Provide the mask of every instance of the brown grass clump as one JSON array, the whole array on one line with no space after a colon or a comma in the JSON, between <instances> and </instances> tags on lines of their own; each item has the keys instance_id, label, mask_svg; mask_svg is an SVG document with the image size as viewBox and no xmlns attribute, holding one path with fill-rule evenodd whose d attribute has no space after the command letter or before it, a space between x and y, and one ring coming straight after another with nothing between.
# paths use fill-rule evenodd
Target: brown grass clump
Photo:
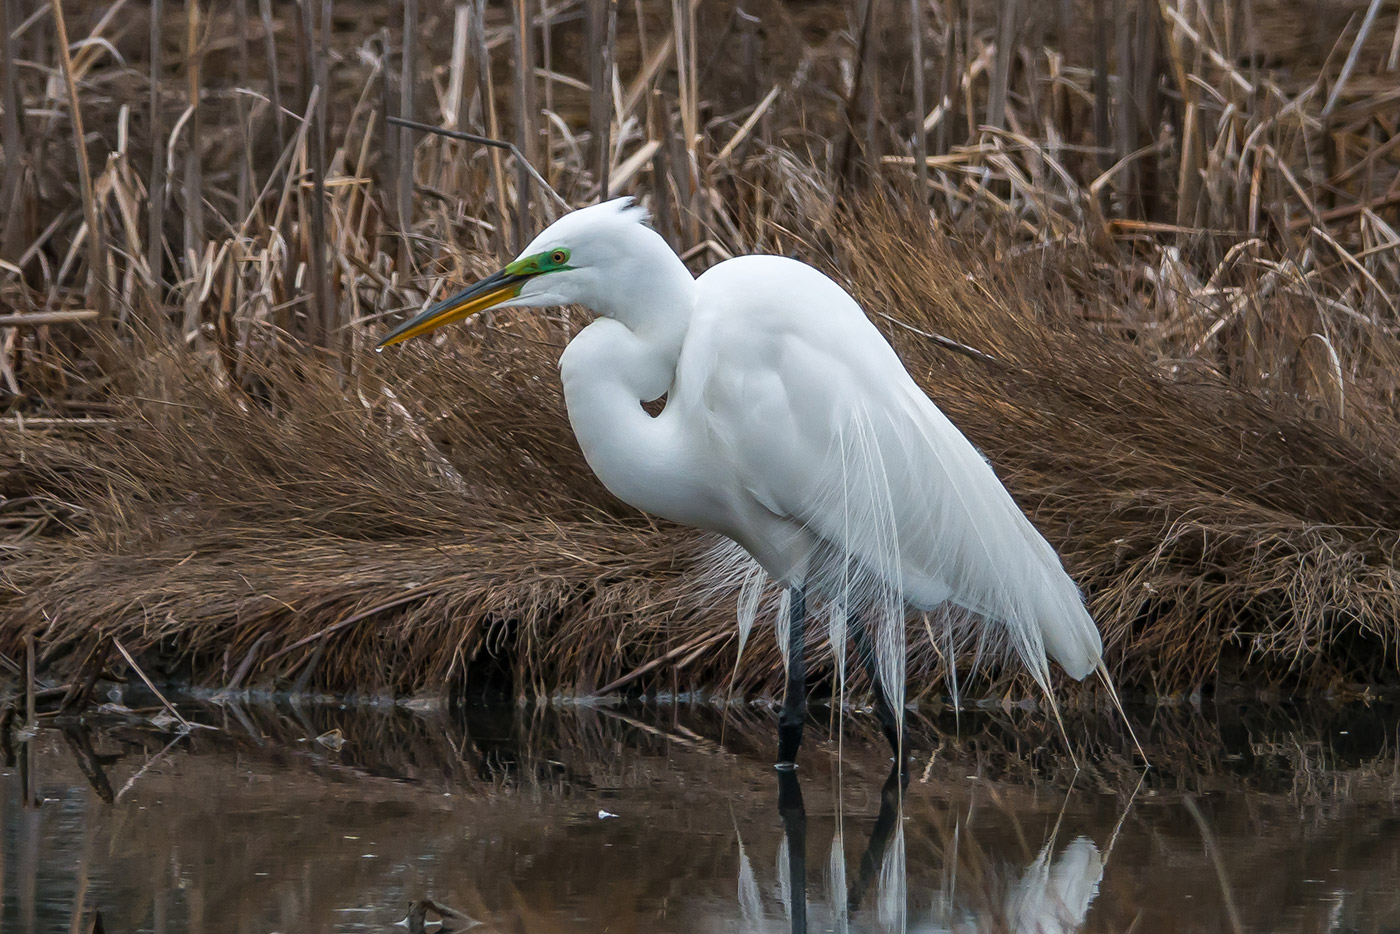
<instances>
[{"instance_id":1,"label":"brown grass clump","mask_svg":"<svg viewBox=\"0 0 1400 934\"><path fill-rule=\"evenodd\" d=\"M97 669L113 638L153 666L206 683L408 692L508 682L517 694L584 693L635 675L628 689L722 688L733 665L733 591L706 576L714 543L638 515L608 498L582 464L561 409L554 362L581 315L499 316L385 360L364 352L385 324L493 265L568 204L632 190L647 197L659 229L698 270L729 253L790 252L826 268L862 300L924 386L987 454L1088 591L1120 680L1156 694L1238 684L1325 687L1395 681L1396 422L1400 196L1394 112L1400 24L1384 4L1329 5L1300 39L1290 7L1256 4L875 4L869 17L842 5L698 4L584 5L254 4L40 4L0 2L0 513L0 666L19 672L30 635L42 670L58 680ZM501 147L406 133L388 117L405 116L512 143L538 172ZM738 674L743 692L771 690L777 651L759 638ZM941 683L937 656L918 637L911 682L930 693Z\"/></svg>"},{"instance_id":2,"label":"brown grass clump","mask_svg":"<svg viewBox=\"0 0 1400 934\"><path fill-rule=\"evenodd\" d=\"M637 687L722 686L733 666L733 591L707 589L708 543L702 536L652 521L611 500L592 478L569 436L553 364L569 332L560 320L504 313L447 339L365 365L348 385L329 368L304 361L260 372L261 396L235 394L170 359L143 377L162 387L161 402L141 393L103 442L102 462L75 466L61 458L92 457L91 446L42 442L24 455L64 474L49 494L73 505L80 534L49 541L9 568L10 613L38 632L50 656L107 635L218 684L240 670L259 681L402 692L436 689L499 665L520 693L588 692L663 657ZM1064 266L986 263L975 253L914 230L873 204L842 222L830 256L874 315L899 315L890 331L912 373L990 457L1090 594L1120 681L1159 693L1236 683L1332 686L1343 680L1385 681L1394 669L1396 580L1389 544L1400 521L1395 434L1350 432L1204 372L1174 379L1130 345L1085 328L1083 309L1063 299ZM776 666L771 644L761 639L740 673L745 689L772 689ZM935 655L914 627L919 690L936 690L941 675ZM953 353L911 329L953 336L995 360Z\"/></svg>"},{"instance_id":3,"label":"brown grass clump","mask_svg":"<svg viewBox=\"0 0 1400 934\"><path fill-rule=\"evenodd\" d=\"M136 403L119 430L104 438L104 464L76 468L61 498L78 502L82 533L48 543L37 560L20 560L8 574L22 605L54 621L42 640L52 648L106 634L226 681L246 656L285 678L344 690L413 692L445 687L481 655L501 654L523 692L585 691L651 657L669 627L646 628L670 615L686 546L607 499L572 444L544 343L552 329L523 325L441 358L424 352L384 361L390 372L368 372L359 392L350 392L321 364L265 370L263 401L231 395L197 372L170 372L176 405ZM55 465L65 455L87 460L91 450L42 444L26 456Z\"/></svg>"},{"instance_id":4,"label":"brown grass clump","mask_svg":"<svg viewBox=\"0 0 1400 934\"><path fill-rule=\"evenodd\" d=\"M883 306L897 309L901 326L890 329L907 365L955 422L984 450L1087 592L1123 677L1159 693L1218 682L1270 683L1289 678L1320 687L1348 679L1383 680L1395 669L1397 592L1394 531L1400 524L1398 444L1388 408L1354 404L1377 419L1371 431L1317 418L1297 400L1238 388L1220 374L1197 368L1169 372L1146 359L1137 347L1086 328L1084 303L1062 296L1064 270L1039 262L976 265L886 221L877 237L860 230L844 243L856 292L877 316ZM995 358L995 363L952 354L909 328L949 335ZM1034 282L1036 274L1051 276L1048 286Z\"/></svg>"}]
</instances>

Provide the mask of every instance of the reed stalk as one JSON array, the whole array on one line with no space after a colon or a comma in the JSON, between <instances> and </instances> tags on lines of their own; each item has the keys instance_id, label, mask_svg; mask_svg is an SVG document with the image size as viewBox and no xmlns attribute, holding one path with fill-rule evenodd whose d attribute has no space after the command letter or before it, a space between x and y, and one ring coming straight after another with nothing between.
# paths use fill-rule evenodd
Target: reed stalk
<instances>
[{"instance_id":1,"label":"reed stalk","mask_svg":"<svg viewBox=\"0 0 1400 934\"><path fill-rule=\"evenodd\" d=\"M197 679L332 686L376 682L398 691L454 682L498 650L521 693L606 684L665 657L626 687L727 677L731 594L697 589L709 543L629 513L590 480L560 408L555 361L578 315L491 316L388 359L359 352L393 321L506 260L556 210L609 194L637 195L694 269L753 250L793 255L824 268L858 297L925 387L986 453L1086 587L1122 681L1156 691L1269 679L1297 686L1394 678L1395 563L1382 546L1400 527L1394 489L1400 276L1400 142L1393 120L1400 37L1392 6L1367 2L1348 20L1318 21L1316 51L1278 41L1294 25L1263 5L1182 3L1040 7L962 3L865 4L857 11L672 3L483 3L367 8L351 0L182 7L115 0L85 7L0 0L0 306L0 651L18 659L25 634L40 638L44 666L112 635L134 652L173 652ZM740 673L741 689L763 691L774 658L759 651ZM423 138L389 121L419 114L446 125L453 139ZM933 652L912 661L931 692L939 682ZM713 661L682 646L715 645Z\"/></svg>"},{"instance_id":2,"label":"reed stalk","mask_svg":"<svg viewBox=\"0 0 1400 934\"><path fill-rule=\"evenodd\" d=\"M533 225L531 215L531 183L529 167L533 163L536 152L538 109L535 103L535 64L533 34L529 0L513 0L515 47L515 69L514 122L516 129L516 147L522 157L516 160L515 251L523 250Z\"/></svg>"},{"instance_id":3,"label":"reed stalk","mask_svg":"<svg viewBox=\"0 0 1400 934\"><path fill-rule=\"evenodd\" d=\"M111 287L104 274L106 267L106 243L96 203L78 90L74 74L66 23L61 0L50 0L50 8L54 24L57 53L66 90L74 147L77 157L80 196L87 233L88 272L86 294L88 304L97 309L103 317L109 312Z\"/></svg>"},{"instance_id":4,"label":"reed stalk","mask_svg":"<svg viewBox=\"0 0 1400 934\"><path fill-rule=\"evenodd\" d=\"M414 180L414 146L410 134L396 131L397 144L395 189L397 198L395 217L399 227L400 242L398 266L402 276L408 277L413 269L410 230L412 225ZM403 26L401 34L400 93L397 116L411 120L416 118L415 89L419 68L417 60L419 19L418 0L403 0Z\"/></svg>"},{"instance_id":5,"label":"reed stalk","mask_svg":"<svg viewBox=\"0 0 1400 934\"><path fill-rule=\"evenodd\" d=\"M923 128L923 120L927 110L926 99L924 53L923 49L924 31L923 0L910 0L910 24L912 36L911 48L914 121L913 152L917 196L921 199L927 199L927 135Z\"/></svg>"},{"instance_id":6,"label":"reed stalk","mask_svg":"<svg viewBox=\"0 0 1400 934\"><path fill-rule=\"evenodd\" d=\"M0 227L0 259L13 260L21 248L23 210L21 206L21 190L24 164L21 155L25 148L20 110L22 98L19 90L16 55L16 43L12 34L18 19L18 6L16 0L0 0L0 111L0 144L7 156L4 161L3 176L0 180L0 206L5 212L5 218Z\"/></svg>"}]
</instances>

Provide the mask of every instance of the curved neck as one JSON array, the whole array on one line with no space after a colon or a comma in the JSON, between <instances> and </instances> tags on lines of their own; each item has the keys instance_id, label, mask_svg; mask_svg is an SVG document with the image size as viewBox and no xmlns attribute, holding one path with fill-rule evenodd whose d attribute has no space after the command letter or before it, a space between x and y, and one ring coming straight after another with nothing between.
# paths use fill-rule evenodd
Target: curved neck
<instances>
[{"instance_id":1,"label":"curved neck","mask_svg":"<svg viewBox=\"0 0 1400 934\"><path fill-rule=\"evenodd\" d=\"M659 234L647 227L638 226L629 232L625 251L615 263L606 280L593 283L583 302L600 316L623 325L639 342L635 348L617 350L625 358L617 361L629 367L629 378L635 381L640 400L651 401L668 391L694 309L696 283L689 270Z\"/></svg>"},{"instance_id":2,"label":"curved neck","mask_svg":"<svg viewBox=\"0 0 1400 934\"><path fill-rule=\"evenodd\" d=\"M695 283L674 253L669 255L680 271L651 268L652 275L631 279L608 308L594 308L605 315L592 323L572 340L559 361L568 414L575 436L592 470L613 494L638 509L678 521L688 520L685 490L691 483L693 462L666 412L654 419L641 408L641 402L657 399L671 389L690 319Z\"/></svg>"}]
</instances>

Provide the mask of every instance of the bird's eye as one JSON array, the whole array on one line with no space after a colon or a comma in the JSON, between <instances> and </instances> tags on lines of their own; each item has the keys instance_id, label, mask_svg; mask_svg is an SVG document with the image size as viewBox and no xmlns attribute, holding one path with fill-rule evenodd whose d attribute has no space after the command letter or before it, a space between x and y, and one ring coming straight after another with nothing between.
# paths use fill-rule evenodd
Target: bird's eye
<instances>
[{"instance_id":1,"label":"bird's eye","mask_svg":"<svg viewBox=\"0 0 1400 934\"><path fill-rule=\"evenodd\" d=\"M550 255L550 260L551 264L558 266L562 265L567 262L569 254L564 250L560 249L553 251Z\"/></svg>"}]
</instances>

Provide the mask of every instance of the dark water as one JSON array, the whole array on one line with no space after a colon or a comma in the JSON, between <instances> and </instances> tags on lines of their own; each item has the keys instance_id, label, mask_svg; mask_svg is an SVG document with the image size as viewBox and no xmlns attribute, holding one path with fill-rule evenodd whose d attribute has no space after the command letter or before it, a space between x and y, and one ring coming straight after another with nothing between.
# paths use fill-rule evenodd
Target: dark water
<instances>
[{"instance_id":1,"label":"dark water","mask_svg":"<svg viewBox=\"0 0 1400 934\"><path fill-rule=\"evenodd\" d=\"M710 708L413 710L246 705L185 709L210 726L183 738L129 717L86 729L42 730L0 774L0 934L84 930L97 910L107 932L248 932L391 931L415 900L428 898L469 915L479 932L789 932L805 913L807 931L993 932L1400 931L1400 777L1394 709L1358 706L1259 711L1186 709L1140 713L1137 725L1155 765L1146 775L1131 767L1131 746L1114 725L1069 723L1081 769L1075 776L1065 744L1032 714L965 713L956 734L925 723L914 730L912 778L905 792L884 784L885 754L856 717L843 730L841 765L824 723L813 723L796 780L784 786L770 765L773 734L767 710L722 717Z\"/></svg>"}]
</instances>

